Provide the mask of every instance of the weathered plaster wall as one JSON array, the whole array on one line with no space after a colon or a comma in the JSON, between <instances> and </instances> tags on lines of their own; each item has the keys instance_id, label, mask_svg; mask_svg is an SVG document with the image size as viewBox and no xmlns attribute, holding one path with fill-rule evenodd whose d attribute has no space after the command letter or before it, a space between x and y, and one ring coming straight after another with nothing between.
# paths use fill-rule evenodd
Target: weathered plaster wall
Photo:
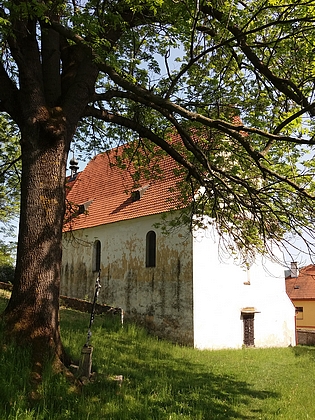
<instances>
[{"instance_id":1,"label":"weathered plaster wall","mask_svg":"<svg viewBox=\"0 0 315 420\"><path fill-rule=\"evenodd\" d=\"M125 316L142 322L158 335L184 344L193 345L192 262L191 252L192 244L192 238L184 228L171 235L164 235L157 229L153 229L153 224L159 220L158 216L148 216L133 220L120 222L74 232L65 236L63 243L63 264L61 293L68 296L92 300L97 273L92 272L93 243L98 239L101 243L101 283L102 287L99 296L99 302L118 307L122 307L125 312ZM146 247L146 233L151 230L155 230L157 237L156 267L145 267ZM67 237L74 236L75 240L67 241Z\"/></svg>"},{"instance_id":2,"label":"weathered plaster wall","mask_svg":"<svg viewBox=\"0 0 315 420\"><path fill-rule=\"evenodd\" d=\"M168 236L153 228L154 223L159 220L158 216L149 216L74 232L75 241L64 241L63 272L61 293L68 296L92 300L97 273L92 273L93 244L97 240L101 241L101 290L98 302L124 309L126 317L141 322L158 335L180 343L191 345L201 349L240 348L243 344L243 320L241 312L243 308L254 307L256 311L254 323L255 335L255 345L259 347L295 345L295 310L285 291L284 271L281 265L261 260L255 262L248 272L229 259L221 259L218 253L218 236L210 229L196 232L194 238L183 228ZM157 237L156 267L145 267L146 235L149 230L155 230Z\"/></svg>"},{"instance_id":3,"label":"weathered plaster wall","mask_svg":"<svg viewBox=\"0 0 315 420\"><path fill-rule=\"evenodd\" d=\"M255 341L255 346L259 347L282 346L295 345L295 333L294 308L285 291L284 271L282 266L267 260L260 259L253 264L248 272L237 265L230 259L219 257L218 245L219 241L215 232L210 229L203 231L199 231L195 233L193 270L194 282L194 331L195 347L212 349L227 348L240 348L243 344L243 321L241 310L248 307L254 307L257 311L254 321Z\"/></svg>"}]
</instances>

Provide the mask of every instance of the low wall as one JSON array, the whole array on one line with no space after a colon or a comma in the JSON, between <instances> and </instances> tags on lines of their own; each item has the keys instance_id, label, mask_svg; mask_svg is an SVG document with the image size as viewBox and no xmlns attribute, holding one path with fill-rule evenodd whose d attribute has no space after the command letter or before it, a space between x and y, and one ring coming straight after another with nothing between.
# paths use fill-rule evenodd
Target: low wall
<instances>
[{"instance_id":1,"label":"low wall","mask_svg":"<svg viewBox=\"0 0 315 420\"><path fill-rule=\"evenodd\" d=\"M91 302L75 298L64 296L60 296L60 306L80 311L81 312L86 312L91 313L93 303ZM96 302L95 309L95 314L99 314L118 315L120 316L123 322L123 312L122 308L117 308L102 304L97 304ZM5 290L12 291L12 284L8 283L0 282L0 289Z\"/></svg>"},{"instance_id":2,"label":"low wall","mask_svg":"<svg viewBox=\"0 0 315 420\"><path fill-rule=\"evenodd\" d=\"M75 298L68 297L64 296L60 296L60 305L64 307L80 311L81 312L91 312L93 304L91 302ZM95 309L95 314L101 314L118 315L123 316L123 312L122 308L117 308L102 304L97 304L96 302Z\"/></svg>"},{"instance_id":3,"label":"low wall","mask_svg":"<svg viewBox=\"0 0 315 420\"><path fill-rule=\"evenodd\" d=\"M0 282L0 289L5 290L11 291L13 286L12 285L11 283Z\"/></svg>"},{"instance_id":4,"label":"low wall","mask_svg":"<svg viewBox=\"0 0 315 420\"><path fill-rule=\"evenodd\" d=\"M297 332L297 340L299 345L306 345L315 346L315 330L308 330L298 329Z\"/></svg>"}]
</instances>

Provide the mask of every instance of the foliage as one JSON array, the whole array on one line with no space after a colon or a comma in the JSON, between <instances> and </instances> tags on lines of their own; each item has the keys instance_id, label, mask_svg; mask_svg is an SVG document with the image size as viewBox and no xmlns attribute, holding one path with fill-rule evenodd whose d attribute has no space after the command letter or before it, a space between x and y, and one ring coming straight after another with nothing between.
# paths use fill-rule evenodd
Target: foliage
<instances>
[{"instance_id":1,"label":"foliage","mask_svg":"<svg viewBox=\"0 0 315 420\"><path fill-rule=\"evenodd\" d=\"M0 241L0 281L3 282L8 282L13 283L14 279L14 260L13 255L12 255L15 249L15 244L13 243L5 243L2 241Z\"/></svg>"},{"instance_id":2,"label":"foliage","mask_svg":"<svg viewBox=\"0 0 315 420\"><path fill-rule=\"evenodd\" d=\"M103 316L96 316L93 328L93 369L97 375L78 393L62 376L54 374L47 365L40 390L41 398L29 405L30 385L27 368L30 355L27 349L1 345L0 358L0 388L1 392L0 417L9 420L18 418L33 420L99 419L104 418L113 420L150 419L230 419L249 418L280 419L313 418L315 414L314 402L311 397L314 386L314 364L315 350L311 347L303 347L276 349L252 349L204 351L177 346L149 336L141 329L130 323L121 328L113 318L109 319ZM61 312L61 319L63 340L72 353L78 357L85 339L88 315L64 308ZM114 379L116 375L124 375L121 386Z\"/></svg>"},{"instance_id":3,"label":"foliage","mask_svg":"<svg viewBox=\"0 0 315 420\"><path fill-rule=\"evenodd\" d=\"M191 207L191 215L209 215L220 233L228 233L243 255L268 251L268 241L283 239L285 231L304 236L305 230L310 233L309 252L313 252L314 226L313 204L314 200L314 104L314 1L303 3L293 0L286 2L254 0L247 2L174 2L170 0L128 0L120 2L90 0L86 2L2 2L1 29L3 72L16 84L21 63L15 53L14 31L17 23L35 21L44 35L52 38L56 34L61 37L61 81L75 77L67 73L68 58L62 55L62 49L91 51L98 70L97 82L82 114L76 137L76 150L92 154L119 142L127 143L140 137L148 140L171 155L183 167L185 180L180 189L186 199L185 205L191 203L192 192L200 191L198 198ZM69 86L61 85L61 109L59 95L51 104L56 110L62 109ZM20 116L5 106L2 97L2 107L19 123ZM171 142L173 134L178 132L180 140ZM14 159L16 149L8 151ZM157 148L148 147L153 155ZM73 66L79 65L74 56Z\"/></svg>"},{"instance_id":4,"label":"foliage","mask_svg":"<svg viewBox=\"0 0 315 420\"><path fill-rule=\"evenodd\" d=\"M0 281L3 282L13 283L14 281L14 266L11 264L6 263L1 265L0 266Z\"/></svg>"},{"instance_id":5,"label":"foliage","mask_svg":"<svg viewBox=\"0 0 315 420\"><path fill-rule=\"evenodd\" d=\"M20 189L20 182L21 164L20 157L19 134L16 125L6 116L0 113L0 231L8 235L12 232L14 219L17 217L19 209Z\"/></svg>"}]
</instances>

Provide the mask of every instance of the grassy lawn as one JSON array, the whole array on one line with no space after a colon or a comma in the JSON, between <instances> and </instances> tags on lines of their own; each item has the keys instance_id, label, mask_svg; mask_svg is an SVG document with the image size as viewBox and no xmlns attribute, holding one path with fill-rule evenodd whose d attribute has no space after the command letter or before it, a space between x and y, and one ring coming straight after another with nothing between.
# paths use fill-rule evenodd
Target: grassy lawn
<instances>
[{"instance_id":1,"label":"grassy lawn","mask_svg":"<svg viewBox=\"0 0 315 420\"><path fill-rule=\"evenodd\" d=\"M41 389L42 398L31 408L26 405L29 389L27 363L28 351L9 348L2 349L0 355L0 419L85 420L113 419L118 420L142 420L159 419L163 420L196 419L283 419L290 420L315 419L315 347L302 347L279 349L253 349L210 351L200 351L174 345L147 335L144 330L128 324L121 328L118 320L97 316L93 325L93 369L96 373L93 381L83 387L79 394L66 380L47 371ZM89 315L70 310L62 309L61 314L63 342L74 357L79 359L82 346L85 342ZM121 386L112 378L116 375L124 375L124 380ZM5 299L1 298L0 309L4 307Z\"/></svg>"}]
</instances>

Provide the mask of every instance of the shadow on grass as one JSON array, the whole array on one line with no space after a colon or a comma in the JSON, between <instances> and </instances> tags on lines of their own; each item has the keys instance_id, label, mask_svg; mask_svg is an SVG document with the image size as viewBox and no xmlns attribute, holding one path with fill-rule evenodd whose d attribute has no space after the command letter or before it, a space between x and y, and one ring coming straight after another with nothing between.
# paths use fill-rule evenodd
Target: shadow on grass
<instances>
[{"instance_id":1,"label":"shadow on grass","mask_svg":"<svg viewBox=\"0 0 315 420\"><path fill-rule=\"evenodd\" d=\"M27 362L27 355L21 360L14 351L0 354L0 395L5 396L0 403L0 418L12 419L21 418L25 420L139 420L192 420L233 419L246 420L272 416L267 410L268 404L264 404L265 399L277 399L282 396L270 390L256 390L249 382L237 379L237 375L227 374L225 369L220 370L211 364L211 358L205 359L200 352L183 348L149 337L143 330L127 326L123 329L115 322L111 324L98 318L93 327L92 343L93 347L93 368L96 372L95 380L84 387L79 395L64 378L50 373L44 381L42 389L42 399L32 408L27 408L27 393L29 389L26 378L22 381L23 362ZM84 336L82 332L82 320L89 318L76 313L70 313L63 325L63 329L70 329L65 335L71 335L72 344L69 348L72 353ZM121 386L110 378L121 373L125 378ZM8 359L15 365L15 370L10 363L5 364Z\"/></svg>"},{"instance_id":2,"label":"shadow on grass","mask_svg":"<svg viewBox=\"0 0 315 420\"><path fill-rule=\"evenodd\" d=\"M193 370L198 366L177 361L169 370L164 366L165 372L144 367L142 363L129 369L126 382L122 387L120 393L120 399L116 412L112 412L112 419L118 420L127 419L168 419L175 415L185 418L199 419L256 419L258 413L262 413L262 409L256 405L257 400L264 400L268 398L277 398L278 394L271 391L261 391L253 390L249 384L227 375L216 375L210 372L194 374ZM133 394L136 389L137 404L130 405L130 393ZM89 391L93 394L99 389L99 384L95 383ZM141 377L136 373L141 369ZM168 376L167 381L162 377Z\"/></svg>"},{"instance_id":3,"label":"shadow on grass","mask_svg":"<svg viewBox=\"0 0 315 420\"><path fill-rule=\"evenodd\" d=\"M100 413L104 409L103 416L114 420L133 419L204 419L255 419L262 411L262 400L279 398L279 394L269 390L256 390L247 382L239 380L231 375L214 373L210 363L205 364L197 360L192 360L185 356L184 352L179 347L177 352L168 351L166 344L153 340L131 339L127 337L117 339L109 345L106 350L97 349L97 341L95 345L95 354L97 360L95 367L98 372L98 379L85 390L86 397L94 395L98 392L105 395L100 389L110 385L101 379L106 371L112 375L123 374L125 378L121 388L117 387L111 396L116 402L111 410L106 411L106 399L99 402ZM264 417L268 414L264 411Z\"/></svg>"},{"instance_id":4,"label":"shadow on grass","mask_svg":"<svg viewBox=\"0 0 315 420\"><path fill-rule=\"evenodd\" d=\"M304 356L302 357L307 357L313 360L314 362L315 358L315 347L313 346L299 345L295 347L292 347L292 350L295 356L299 357Z\"/></svg>"}]
</instances>

